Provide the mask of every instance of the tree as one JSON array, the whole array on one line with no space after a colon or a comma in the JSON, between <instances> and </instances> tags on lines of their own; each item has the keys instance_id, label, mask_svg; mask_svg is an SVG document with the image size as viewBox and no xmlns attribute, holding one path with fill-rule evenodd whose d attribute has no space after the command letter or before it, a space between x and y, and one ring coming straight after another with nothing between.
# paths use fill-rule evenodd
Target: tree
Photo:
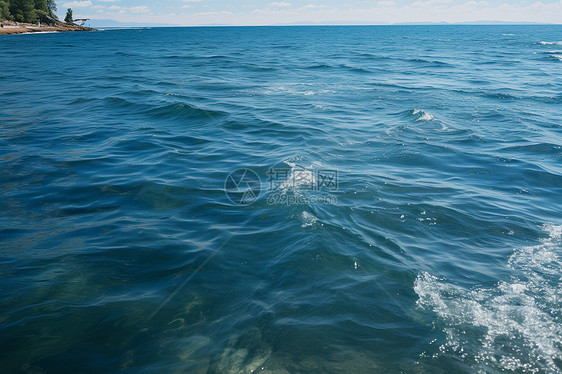
<instances>
[{"instance_id":1,"label":"tree","mask_svg":"<svg viewBox=\"0 0 562 374\"><path fill-rule=\"evenodd\" d=\"M47 2L46 0L34 0L34 6L35 10L45 11L46 12L48 11Z\"/></svg>"},{"instance_id":2,"label":"tree","mask_svg":"<svg viewBox=\"0 0 562 374\"><path fill-rule=\"evenodd\" d=\"M49 12L51 17L57 18L56 14L57 10L57 6L55 0L46 0L48 9Z\"/></svg>"},{"instance_id":3,"label":"tree","mask_svg":"<svg viewBox=\"0 0 562 374\"><path fill-rule=\"evenodd\" d=\"M9 2L0 0L0 19L5 20L11 20L12 18L9 7Z\"/></svg>"},{"instance_id":4,"label":"tree","mask_svg":"<svg viewBox=\"0 0 562 374\"><path fill-rule=\"evenodd\" d=\"M20 22L35 23L39 18L43 22L47 21L51 22L53 18L57 18L55 12L57 11L55 0L0 0L0 20L13 20Z\"/></svg>"},{"instance_id":5,"label":"tree","mask_svg":"<svg viewBox=\"0 0 562 374\"><path fill-rule=\"evenodd\" d=\"M34 23L36 20L35 15L35 11L34 13L35 7L34 0L10 0L10 12L16 22L25 22Z\"/></svg>"},{"instance_id":6,"label":"tree","mask_svg":"<svg viewBox=\"0 0 562 374\"><path fill-rule=\"evenodd\" d=\"M34 18L35 20L39 20L43 23L47 23L49 14L46 0L34 0L34 9L35 7L34 14Z\"/></svg>"},{"instance_id":7,"label":"tree","mask_svg":"<svg viewBox=\"0 0 562 374\"><path fill-rule=\"evenodd\" d=\"M70 8L68 8L67 11L64 21L67 23L72 23L73 21L73 16L72 9Z\"/></svg>"}]
</instances>

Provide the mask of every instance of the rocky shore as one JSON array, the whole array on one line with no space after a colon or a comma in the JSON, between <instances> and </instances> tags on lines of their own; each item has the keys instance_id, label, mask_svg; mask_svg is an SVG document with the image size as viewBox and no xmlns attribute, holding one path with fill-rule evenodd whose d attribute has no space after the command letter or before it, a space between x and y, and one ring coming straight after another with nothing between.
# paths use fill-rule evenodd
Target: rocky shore
<instances>
[{"instance_id":1,"label":"rocky shore","mask_svg":"<svg viewBox=\"0 0 562 374\"><path fill-rule=\"evenodd\" d=\"M26 23L21 23L10 21L0 21L0 35L15 34L31 33L40 32L58 32L81 31L94 31L95 29L90 28L76 25L72 24L67 24L62 22L58 22L53 25L41 25Z\"/></svg>"}]
</instances>

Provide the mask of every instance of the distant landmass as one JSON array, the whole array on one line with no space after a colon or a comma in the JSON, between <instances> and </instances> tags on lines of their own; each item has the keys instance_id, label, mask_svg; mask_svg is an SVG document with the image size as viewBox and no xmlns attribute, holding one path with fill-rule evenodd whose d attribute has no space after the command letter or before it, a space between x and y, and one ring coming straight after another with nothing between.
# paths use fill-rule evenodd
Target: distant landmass
<instances>
[{"instance_id":1,"label":"distant landmass","mask_svg":"<svg viewBox=\"0 0 562 374\"><path fill-rule=\"evenodd\" d=\"M91 19L87 25L93 28L120 28L143 27L188 27L184 25L160 23L122 22L110 19ZM487 20L480 20L476 21L456 22L406 22L390 24L391 25L537 25L546 23L532 22L516 22ZM322 26L371 25L385 25L383 24L369 23L357 21L342 21L318 22L298 21L300 22L272 24L267 26ZM202 24L196 26L203 27L236 26L227 24Z\"/></svg>"},{"instance_id":2,"label":"distant landmass","mask_svg":"<svg viewBox=\"0 0 562 374\"><path fill-rule=\"evenodd\" d=\"M340 26L349 25L424 25L523 25L544 24L546 23L534 22L504 21L486 20L478 20L476 21L454 22L447 22L443 21L439 22L404 22L388 24L370 23L363 21L342 21L320 22L314 22L302 21L290 23L278 24L272 26L307 26L305 25L315 26L342 25Z\"/></svg>"},{"instance_id":3,"label":"distant landmass","mask_svg":"<svg viewBox=\"0 0 562 374\"><path fill-rule=\"evenodd\" d=\"M175 27L182 26L176 24L154 23L149 23L127 22L122 22L110 19L91 19L88 21L88 25L93 28L116 27L116 28L120 27L124 28L137 27Z\"/></svg>"},{"instance_id":4,"label":"distant landmass","mask_svg":"<svg viewBox=\"0 0 562 374\"><path fill-rule=\"evenodd\" d=\"M448 22L415 22L395 23L395 25L522 25L545 24L538 22L530 22L510 21L480 20L478 21L474 21L456 22L452 23Z\"/></svg>"}]
</instances>

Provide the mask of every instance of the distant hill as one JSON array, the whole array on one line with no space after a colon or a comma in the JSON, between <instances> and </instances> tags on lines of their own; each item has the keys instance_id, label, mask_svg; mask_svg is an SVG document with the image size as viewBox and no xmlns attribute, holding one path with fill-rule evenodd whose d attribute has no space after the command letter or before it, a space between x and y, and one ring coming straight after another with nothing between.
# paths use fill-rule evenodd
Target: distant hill
<instances>
[{"instance_id":1,"label":"distant hill","mask_svg":"<svg viewBox=\"0 0 562 374\"><path fill-rule=\"evenodd\" d=\"M89 27L96 28L114 27L117 28L142 27L176 27L180 25L158 23L148 23L126 22L122 22L110 19L91 19L88 23Z\"/></svg>"},{"instance_id":2,"label":"distant hill","mask_svg":"<svg viewBox=\"0 0 562 374\"><path fill-rule=\"evenodd\" d=\"M538 22L507 21L487 20L480 20L476 21L471 21L448 23L450 22L413 22L397 23L394 25L528 25L545 24Z\"/></svg>"},{"instance_id":3,"label":"distant hill","mask_svg":"<svg viewBox=\"0 0 562 374\"><path fill-rule=\"evenodd\" d=\"M91 19L86 25L93 28L123 28L146 27L182 27L182 25L175 24L157 23L126 22L122 22L110 19ZM391 25L519 25L517 24L524 25L543 24L541 23L527 22L511 22L487 20L483 20L479 21L457 22L454 23L444 22L410 22L396 23ZM274 24L269 26L324 26L339 25L343 26L352 25L379 25L375 23L369 23L358 21L340 21L322 22L303 21L299 22ZM227 24L202 24L198 27L206 26L213 27L232 26Z\"/></svg>"},{"instance_id":4,"label":"distant hill","mask_svg":"<svg viewBox=\"0 0 562 374\"><path fill-rule=\"evenodd\" d=\"M439 22L427 22L422 21L416 22L404 22L388 24L372 23L361 21L347 21L342 21L315 22L309 21L301 21L290 23L285 23L275 24L271 26L332 26L330 25L339 26L350 26L354 25L357 26L380 25L533 25L544 24L546 23L530 22L515 22L505 21L483 20L459 22L447 22L443 21Z\"/></svg>"}]
</instances>

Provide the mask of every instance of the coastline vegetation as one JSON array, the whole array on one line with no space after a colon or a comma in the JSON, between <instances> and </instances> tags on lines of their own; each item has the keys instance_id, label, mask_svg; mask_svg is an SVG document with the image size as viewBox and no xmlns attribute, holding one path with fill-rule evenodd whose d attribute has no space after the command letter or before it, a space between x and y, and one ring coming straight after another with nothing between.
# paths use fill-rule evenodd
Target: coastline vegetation
<instances>
[{"instance_id":1,"label":"coastline vegetation","mask_svg":"<svg viewBox=\"0 0 562 374\"><path fill-rule=\"evenodd\" d=\"M64 21L69 24L73 22L73 16L72 9L70 8L68 8L67 11Z\"/></svg>"},{"instance_id":2,"label":"coastline vegetation","mask_svg":"<svg viewBox=\"0 0 562 374\"><path fill-rule=\"evenodd\" d=\"M56 14L57 8L55 0L0 0L0 20L30 23L36 23L38 20L44 23L52 23L56 22L57 18Z\"/></svg>"},{"instance_id":3,"label":"coastline vegetation","mask_svg":"<svg viewBox=\"0 0 562 374\"><path fill-rule=\"evenodd\" d=\"M86 31L93 31L94 29L75 24L73 19L72 10L68 9L64 22L60 21L56 15L57 7L55 0L0 0L0 35L47 32Z\"/></svg>"}]
</instances>

